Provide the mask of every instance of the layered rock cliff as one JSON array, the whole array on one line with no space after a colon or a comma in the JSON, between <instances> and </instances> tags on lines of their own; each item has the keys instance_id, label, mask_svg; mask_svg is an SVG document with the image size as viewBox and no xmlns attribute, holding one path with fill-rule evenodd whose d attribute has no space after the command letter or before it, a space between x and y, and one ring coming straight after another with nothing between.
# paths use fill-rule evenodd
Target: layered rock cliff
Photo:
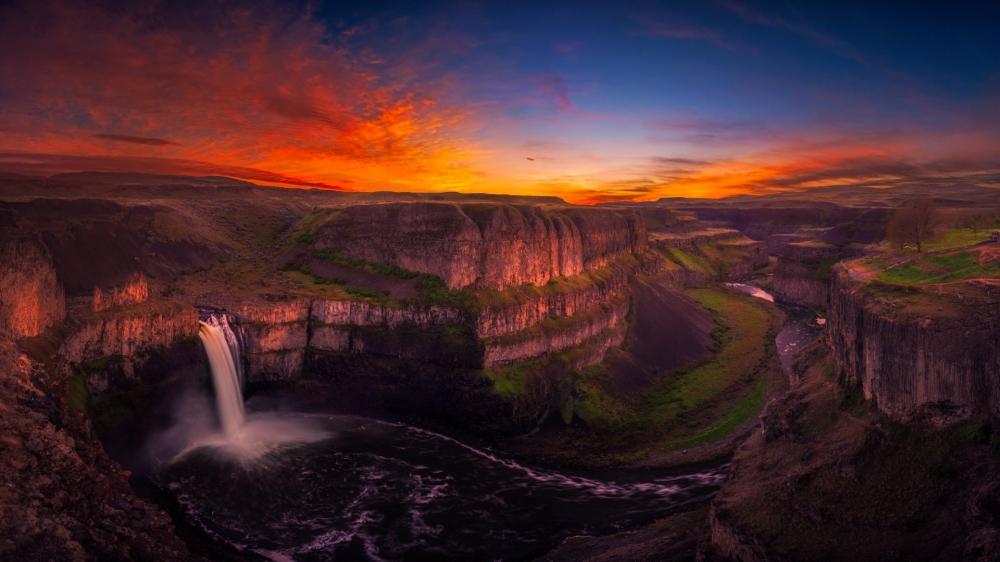
<instances>
[{"instance_id":1,"label":"layered rock cliff","mask_svg":"<svg viewBox=\"0 0 1000 562\"><path fill-rule=\"evenodd\" d=\"M631 278L635 273L634 268L624 264L619 264L588 275L583 275L535 290L526 295L513 295L508 299L501 295L493 302L486 303L475 313L475 327L477 336L481 338L495 338L528 329L546 320L573 316L578 313L611 302L628 291Z\"/></svg>"},{"instance_id":2,"label":"layered rock cliff","mask_svg":"<svg viewBox=\"0 0 1000 562\"><path fill-rule=\"evenodd\" d=\"M39 335L47 328L61 322L65 314L65 298L63 289L58 280L50 254L46 247L34 238L16 238L0 241L0 336L27 337Z\"/></svg>"},{"instance_id":3,"label":"layered rock cliff","mask_svg":"<svg viewBox=\"0 0 1000 562\"><path fill-rule=\"evenodd\" d=\"M620 345L624 339L626 318L629 308L628 298L619 298L606 304L598 305L587 311L573 316L545 321L524 331L485 340L483 367L489 367L529 359L579 346L592 340L600 350L588 357L572 362L572 366L581 367L600 361L608 347Z\"/></svg>"},{"instance_id":4,"label":"layered rock cliff","mask_svg":"<svg viewBox=\"0 0 1000 562\"><path fill-rule=\"evenodd\" d=\"M762 242L750 239L736 230L728 228L705 228L696 230L690 230L654 232L650 235L651 245L662 252L668 265L676 266L682 277L681 284L692 286L702 285L711 279L724 280L740 280L769 264L766 245Z\"/></svg>"},{"instance_id":5,"label":"layered rock cliff","mask_svg":"<svg viewBox=\"0 0 1000 562\"><path fill-rule=\"evenodd\" d=\"M830 276L830 268L840 257L841 251L834 246L818 242L802 241L785 244L780 253L774 271L774 276L771 291L780 300L797 305L815 307L826 307L829 297L828 289Z\"/></svg>"},{"instance_id":6,"label":"layered rock cliff","mask_svg":"<svg viewBox=\"0 0 1000 562\"><path fill-rule=\"evenodd\" d=\"M96 312L145 302L149 296L149 287L146 277L139 272L131 276L121 287L111 287L106 291L99 287L94 287L92 309Z\"/></svg>"},{"instance_id":7,"label":"layered rock cliff","mask_svg":"<svg viewBox=\"0 0 1000 562\"><path fill-rule=\"evenodd\" d=\"M362 301L340 301L293 298L232 303L224 309L235 316L244 332L246 366L251 380L274 380L296 378L303 373L306 357L309 351L363 353L396 356L405 354L404 345L392 337L391 332L412 329L428 331L438 328L465 325L467 316L456 310L439 306L423 307L411 306L399 307ZM425 350L425 355L434 350Z\"/></svg>"},{"instance_id":8,"label":"layered rock cliff","mask_svg":"<svg viewBox=\"0 0 1000 562\"><path fill-rule=\"evenodd\" d=\"M59 349L59 356L68 363L77 364L103 357L119 357L131 360L145 350L168 347L178 340L197 336L198 318L194 307L182 303L166 300L157 300L124 309L88 314L82 311L75 311L65 326L66 336Z\"/></svg>"},{"instance_id":9,"label":"layered rock cliff","mask_svg":"<svg viewBox=\"0 0 1000 562\"><path fill-rule=\"evenodd\" d=\"M317 249L333 251L366 261L392 264L404 269L437 275L452 289L474 286L502 289L526 283L540 285L555 277L575 275L584 271L601 267L617 256L638 252L646 247L646 231L641 218L633 211L483 204L410 203L405 204L358 205L336 210L312 235Z\"/></svg>"},{"instance_id":10,"label":"layered rock cliff","mask_svg":"<svg viewBox=\"0 0 1000 562\"><path fill-rule=\"evenodd\" d=\"M908 418L928 408L965 415L1000 415L1000 287L989 281L972 281L933 288L913 289L886 287L864 280L849 261L834 267L829 312L829 336L838 375L844 384L858 388L884 412L896 418Z\"/></svg>"}]
</instances>

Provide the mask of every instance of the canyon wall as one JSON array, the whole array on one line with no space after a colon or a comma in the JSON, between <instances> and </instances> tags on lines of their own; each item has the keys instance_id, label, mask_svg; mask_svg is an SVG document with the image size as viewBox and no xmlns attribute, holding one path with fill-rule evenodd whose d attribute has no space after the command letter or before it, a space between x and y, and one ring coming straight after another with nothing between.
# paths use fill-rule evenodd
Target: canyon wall
<instances>
[{"instance_id":1,"label":"canyon wall","mask_svg":"<svg viewBox=\"0 0 1000 562\"><path fill-rule=\"evenodd\" d=\"M425 307L407 306L401 307L358 301L315 300L302 299L262 300L230 304L225 311L235 315L244 333L246 347L244 353L250 380L278 380L299 377L303 372L309 352L347 352L402 357L416 353L426 360L434 361L435 348L421 349L422 340L411 344L397 335L408 332L421 332L427 334L437 329L450 328L459 329L466 324L466 316L457 310L437 306Z\"/></svg>"},{"instance_id":2,"label":"canyon wall","mask_svg":"<svg viewBox=\"0 0 1000 562\"><path fill-rule=\"evenodd\" d=\"M771 291L779 300L797 305L813 307L826 307L829 299L829 289L830 267L839 259L841 252L835 247L825 243L803 241L787 243L781 249L775 269Z\"/></svg>"},{"instance_id":3,"label":"canyon wall","mask_svg":"<svg viewBox=\"0 0 1000 562\"><path fill-rule=\"evenodd\" d=\"M549 291L542 287L536 294L485 305L475 315L475 328L477 336L481 338L495 338L528 329L546 320L573 316L578 313L611 302L628 291L631 277L636 273L629 267L608 267L602 274L576 280L576 284L561 290Z\"/></svg>"},{"instance_id":4,"label":"canyon wall","mask_svg":"<svg viewBox=\"0 0 1000 562\"><path fill-rule=\"evenodd\" d=\"M554 277L574 275L603 266L616 257L642 251L647 243L643 220L634 211L486 204L407 203L400 204L359 205L338 209L314 234L315 249L329 250L366 261L392 264L404 269L437 275L452 289L474 286L502 289L527 283L542 285Z\"/></svg>"},{"instance_id":5,"label":"canyon wall","mask_svg":"<svg viewBox=\"0 0 1000 562\"><path fill-rule=\"evenodd\" d=\"M620 345L624 337L626 317L629 309L628 298L620 298L609 303L596 306L583 313L573 316L550 320L523 331L495 338L490 338L484 341L485 348L483 366L488 367L530 359L576 347L592 340L605 350L612 346ZM589 358L574 362L574 367L582 367L600 361L603 357L602 351L596 359Z\"/></svg>"},{"instance_id":6,"label":"canyon wall","mask_svg":"<svg viewBox=\"0 0 1000 562\"><path fill-rule=\"evenodd\" d=\"M146 501L136 497L127 480L128 474L109 458L103 446L93 438L90 425L60 397L65 394L63 381L46 372L45 366L29 358L8 341L0 341L0 468L0 560L183 560L192 559L183 542L176 536L169 516Z\"/></svg>"},{"instance_id":7,"label":"canyon wall","mask_svg":"<svg viewBox=\"0 0 1000 562\"><path fill-rule=\"evenodd\" d=\"M768 264L768 256L766 244L749 238L737 230L728 228L705 228L697 230L663 231L650 233L650 245L660 250L677 272L676 275L680 281L679 286L701 286L713 279L722 280L738 280L746 277Z\"/></svg>"},{"instance_id":8,"label":"canyon wall","mask_svg":"<svg viewBox=\"0 0 1000 562\"><path fill-rule=\"evenodd\" d=\"M145 302L149 296L149 287L145 275L138 273L127 279L122 286L110 288L106 291L95 285L92 300L92 309L96 312Z\"/></svg>"},{"instance_id":9,"label":"canyon wall","mask_svg":"<svg viewBox=\"0 0 1000 562\"><path fill-rule=\"evenodd\" d=\"M138 307L131 307L123 310L89 313L81 307L72 311L64 329L66 336L59 348L58 355L67 365L79 364L107 357L113 357L122 362L128 373L142 360L142 355L150 350L167 348L179 340L196 337L198 332L198 317L195 308L187 304L165 300L151 300Z\"/></svg>"},{"instance_id":10,"label":"canyon wall","mask_svg":"<svg viewBox=\"0 0 1000 562\"><path fill-rule=\"evenodd\" d=\"M928 408L958 411L958 415L1000 415L1000 289L995 285L970 282L965 289L949 295L906 291L895 293L888 298L881 297L867 285L854 279L847 263L834 266L828 322L830 342L839 378L846 385L857 387L884 412L898 418L906 418Z\"/></svg>"},{"instance_id":11,"label":"canyon wall","mask_svg":"<svg viewBox=\"0 0 1000 562\"><path fill-rule=\"evenodd\" d=\"M46 328L61 322L65 314L65 298L63 289L58 280L51 256L46 247L37 240L30 238L15 238L0 242L0 335L6 334L16 338L40 335Z\"/></svg>"}]
</instances>

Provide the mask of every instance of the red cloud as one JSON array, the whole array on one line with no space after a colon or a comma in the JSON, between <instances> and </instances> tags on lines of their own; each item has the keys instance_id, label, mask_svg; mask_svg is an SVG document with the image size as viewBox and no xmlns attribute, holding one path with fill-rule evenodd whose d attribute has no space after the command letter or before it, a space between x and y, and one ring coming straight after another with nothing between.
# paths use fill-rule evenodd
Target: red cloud
<instances>
[{"instance_id":1,"label":"red cloud","mask_svg":"<svg viewBox=\"0 0 1000 562\"><path fill-rule=\"evenodd\" d=\"M354 59L323 26L304 14L276 5L266 6L203 4L189 11L171 10L162 2L142 2L112 10L89 3L27 0L0 8L0 93L5 101L0 123L0 149L99 157L162 157L162 162L211 162L220 168L270 170L274 178L311 178L316 186L343 177L374 188L399 178L432 181L443 167L450 174L460 169L451 128L462 121L463 113L435 99L435 83L385 84L366 61Z\"/></svg>"}]
</instances>

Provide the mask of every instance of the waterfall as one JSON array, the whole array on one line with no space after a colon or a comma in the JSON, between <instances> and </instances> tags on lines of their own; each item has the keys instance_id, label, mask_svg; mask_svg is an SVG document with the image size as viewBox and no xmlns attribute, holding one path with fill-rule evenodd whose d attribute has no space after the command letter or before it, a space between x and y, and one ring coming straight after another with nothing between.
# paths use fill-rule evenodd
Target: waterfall
<instances>
[{"instance_id":1,"label":"waterfall","mask_svg":"<svg viewBox=\"0 0 1000 562\"><path fill-rule=\"evenodd\" d=\"M238 355L238 341L225 318L221 322L213 315L208 322L200 322L199 336L205 348L208 357L215 390L217 409L223 431L226 436L233 437L244 423L244 411ZM235 346L231 345L230 340L234 342Z\"/></svg>"}]
</instances>

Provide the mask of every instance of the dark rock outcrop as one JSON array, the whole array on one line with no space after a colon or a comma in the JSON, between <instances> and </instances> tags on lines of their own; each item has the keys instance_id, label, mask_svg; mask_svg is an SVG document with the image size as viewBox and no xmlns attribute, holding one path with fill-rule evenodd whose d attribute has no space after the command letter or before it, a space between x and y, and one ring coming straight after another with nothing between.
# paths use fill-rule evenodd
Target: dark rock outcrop
<instances>
[{"instance_id":1,"label":"dark rock outcrop","mask_svg":"<svg viewBox=\"0 0 1000 562\"><path fill-rule=\"evenodd\" d=\"M826 307L829 297L828 290L831 266L841 257L841 250L831 245L819 242L804 241L788 243L781 249L775 269L771 291L779 300L797 305L813 307Z\"/></svg>"},{"instance_id":2,"label":"dark rock outcrop","mask_svg":"<svg viewBox=\"0 0 1000 562\"><path fill-rule=\"evenodd\" d=\"M153 506L135 496L127 483L126 475L105 453L101 445L94 440L82 416L55 397L62 395L61 382L52 378L37 364L6 342L0 342L0 505L0 560L190 560L184 545L174 533L170 519Z\"/></svg>"}]
</instances>

